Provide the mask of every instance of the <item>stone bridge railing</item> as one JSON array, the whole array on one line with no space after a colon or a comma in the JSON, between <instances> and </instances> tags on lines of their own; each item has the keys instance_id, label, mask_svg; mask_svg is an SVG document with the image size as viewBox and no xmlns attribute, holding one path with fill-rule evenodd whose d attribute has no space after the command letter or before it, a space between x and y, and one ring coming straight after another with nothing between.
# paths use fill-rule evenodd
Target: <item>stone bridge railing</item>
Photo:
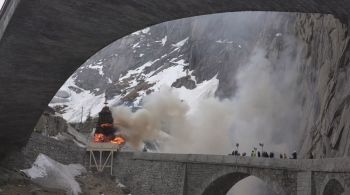
<instances>
[{"instance_id":1,"label":"stone bridge railing","mask_svg":"<svg viewBox=\"0 0 350 195\"><path fill-rule=\"evenodd\" d=\"M216 155L194 154L177 154L155 153L130 153L132 159L137 160L159 161L170 162L194 163L209 164L232 165L260 168L283 169L289 170L306 171L334 172L350 172L350 158L335 158L313 159L290 159L268 158L246 157L237 157L229 155Z\"/></svg>"}]
</instances>

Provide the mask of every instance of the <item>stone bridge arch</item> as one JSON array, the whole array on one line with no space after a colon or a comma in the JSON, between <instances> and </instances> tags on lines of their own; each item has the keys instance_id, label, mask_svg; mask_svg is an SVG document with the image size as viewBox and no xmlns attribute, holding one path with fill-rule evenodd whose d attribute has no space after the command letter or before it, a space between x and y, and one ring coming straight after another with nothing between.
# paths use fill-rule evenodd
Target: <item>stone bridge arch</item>
<instances>
[{"instance_id":1,"label":"stone bridge arch","mask_svg":"<svg viewBox=\"0 0 350 195\"><path fill-rule=\"evenodd\" d=\"M0 16L0 72L0 108L1 112L0 119L0 155L13 149L18 149L26 143L38 119L54 95L73 72L91 56L112 42L136 31L152 25L168 21L187 17L227 12L248 11L270 11L332 14L341 18L346 22L349 16L350 4L347 0L340 0L335 2L327 0L279 0L135 0L7 0Z\"/></svg>"},{"instance_id":2,"label":"stone bridge arch","mask_svg":"<svg viewBox=\"0 0 350 195\"><path fill-rule=\"evenodd\" d=\"M320 195L344 195L350 192L348 190L345 182L344 179L336 176L326 176L321 187L322 188L321 193Z\"/></svg>"},{"instance_id":3,"label":"stone bridge arch","mask_svg":"<svg viewBox=\"0 0 350 195\"><path fill-rule=\"evenodd\" d=\"M296 175L294 172L290 172L286 170L256 168L252 167L229 167L231 168L226 167L221 170L214 173L209 177L203 180L196 194L201 195L225 195L235 184L249 176L254 176L258 178L264 182L269 188L279 195L294 195L296 188Z\"/></svg>"}]
</instances>

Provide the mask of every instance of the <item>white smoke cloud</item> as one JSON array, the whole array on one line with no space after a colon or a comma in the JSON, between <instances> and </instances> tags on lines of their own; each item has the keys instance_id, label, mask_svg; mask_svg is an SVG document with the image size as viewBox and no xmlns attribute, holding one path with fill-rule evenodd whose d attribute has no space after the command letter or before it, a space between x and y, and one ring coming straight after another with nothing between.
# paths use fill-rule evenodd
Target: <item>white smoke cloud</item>
<instances>
[{"instance_id":1,"label":"white smoke cloud","mask_svg":"<svg viewBox=\"0 0 350 195\"><path fill-rule=\"evenodd\" d=\"M278 195L271 189L270 189L268 185L260 179L254 176L248 176L235 184L230 190L227 194L228 195Z\"/></svg>"},{"instance_id":2,"label":"white smoke cloud","mask_svg":"<svg viewBox=\"0 0 350 195\"><path fill-rule=\"evenodd\" d=\"M236 77L238 87L238 91L231 101L233 110L235 110L233 118L233 139L238 142L244 151L249 151L253 147L258 147L260 142L264 143L266 151L284 152L288 153L295 149L296 145L296 137L301 114L301 107L298 102L297 83L298 74L297 69L298 64L288 59L284 59L289 62L282 64L273 64L266 57L266 52L261 49L255 49L251 58L248 64L241 67Z\"/></svg>"},{"instance_id":3,"label":"white smoke cloud","mask_svg":"<svg viewBox=\"0 0 350 195\"><path fill-rule=\"evenodd\" d=\"M240 150L249 153L253 147L258 147L258 142L263 142L267 151L284 152L291 152L296 145L296 132L300 118L300 106L297 101L297 72L295 60L290 59L283 65L272 64L270 60L266 57L267 53L260 49L255 49L248 63L240 67L236 76L236 80L238 88L233 98L228 100L220 100L216 98L199 99L195 108L182 101L170 87L162 87L160 91L145 97L143 109L133 113L126 107L121 106L114 109L116 125L120 127L133 147L140 149L143 145L143 141L150 140L158 140L160 152L183 153L227 154L231 152L235 143L240 143ZM169 136L163 136L165 131Z\"/></svg>"}]
</instances>

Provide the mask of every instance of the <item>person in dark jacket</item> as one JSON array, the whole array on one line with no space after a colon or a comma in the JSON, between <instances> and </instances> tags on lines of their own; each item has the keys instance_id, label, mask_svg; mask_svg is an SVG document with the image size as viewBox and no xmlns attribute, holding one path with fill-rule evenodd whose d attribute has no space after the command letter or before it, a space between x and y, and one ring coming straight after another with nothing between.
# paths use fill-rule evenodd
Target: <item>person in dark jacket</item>
<instances>
[{"instance_id":1,"label":"person in dark jacket","mask_svg":"<svg viewBox=\"0 0 350 195\"><path fill-rule=\"evenodd\" d=\"M295 150L292 154L292 159L297 159L297 152Z\"/></svg>"},{"instance_id":2,"label":"person in dark jacket","mask_svg":"<svg viewBox=\"0 0 350 195\"><path fill-rule=\"evenodd\" d=\"M235 150L233 150L231 154L231 155L235 155Z\"/></svg>"},{"instance_id":3,"label":"person in dark jacket","mask_svg":"<svg viewBox=\"0 0 350 195\"><path fill-rule=\"evenodd\" d=\"M265 150L262 154L262 157L267 158L268 158L268 154Z\"/></svg>"}]
</instances>

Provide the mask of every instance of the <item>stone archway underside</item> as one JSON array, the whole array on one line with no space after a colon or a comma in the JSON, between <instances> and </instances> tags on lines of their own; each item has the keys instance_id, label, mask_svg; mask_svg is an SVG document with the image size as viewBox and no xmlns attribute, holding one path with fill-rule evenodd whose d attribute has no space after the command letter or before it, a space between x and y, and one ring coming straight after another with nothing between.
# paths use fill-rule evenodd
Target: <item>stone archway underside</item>
<instances>
[{"instance_id":1,"label":"stone archway underside","mask_svg":"<svg viewBox=\"0 0 350 195\"><path fill-rule=\"evenodd\" d=\"M249 176L249 174L241 173L230 173L219 178L212 182L204 191L202 195L226 195L229 190L238 182L243 179Z\"/></svg>"},{"instance_id":2,"label":"stone archway underside","mask_svg":"<svg viewBox=\"0 0 350 195\"><path fill-rule=\"evenodd\" d=\"M331 1L315 0L264 0L140 0L10 0L5 5L0 22L0 34L1 38L0 49L0 156L11 149L18 148L25 144L42 112L59 88L65 81L85 60L110 43L122 37L145 27L163 22L186 17L225 12L246 11L272 11L318 13L334 14L339 17L347 18L348 10L350 10L350 2L343 0Z\"/></svg>"},{"instance_id":3,"label":"stone archway underside","mask_svg":"<svg viewBox=\"0 0 350 195\"><path fill-rule=\"evenodd\" d=\"M330 179L332 180L329 180L324 189L324 191L322 195L342 195L345 191L345 190L341 183L335 179Z\"/></svg>"}]
</instances>

